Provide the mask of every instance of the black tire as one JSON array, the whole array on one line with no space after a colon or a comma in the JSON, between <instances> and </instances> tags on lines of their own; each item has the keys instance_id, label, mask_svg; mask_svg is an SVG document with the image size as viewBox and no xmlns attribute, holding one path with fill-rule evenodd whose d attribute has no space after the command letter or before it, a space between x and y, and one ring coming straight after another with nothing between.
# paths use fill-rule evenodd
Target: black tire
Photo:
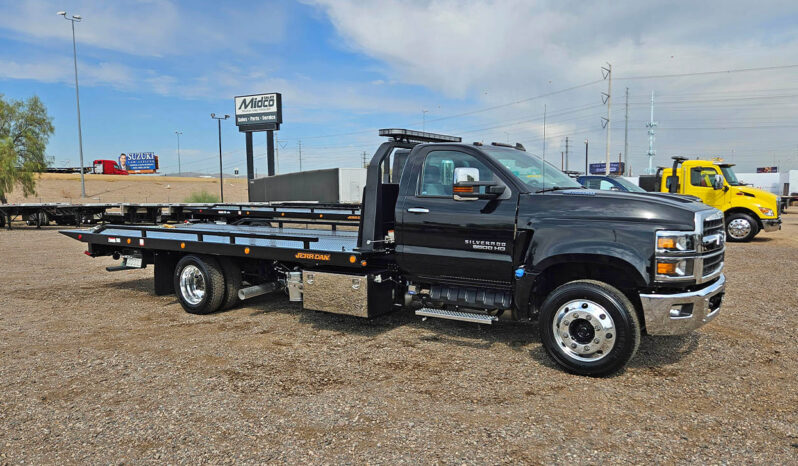
<instances>
[{"instance_id":1,"label":"black tire","mask_svg":"<svg viewBox=\"0 0 798 466\"><path fill-rule=\"evenodd\" d=\"M218 311L221 307L225 293L225 281L222 268L216 258L205 256L186 255L175 266L174 287L178 299L186 312L194 314L208 314ZM181 280L184 270L192 266L194 271L200 275L196 279L201 278L202 297L190 296L191 291L181 286Z\"/></svg>"},{"instance_id":2,"label":"black tire","mask_svg":"<svg viewBox=\"0 0 798 466\"><path fill-rule=\"evenodd\" d=\"M551 358L559 365L568 371L579 375L602 376L614 373L622 369L635 354L639 346L641 335L640 323L633 304L621 291L605 283L591 280L576 280L563 285L554 290L542 304L539 319L539 329L541 341ZM553 326L557 318L559 327L566 329L556 335ZM573 354L583 349L593 353ZM575 307L570 308L566 305L574 301Z\"/></svg>"},{"instance_id":3,"label":"black tire","mask_svg":"<svg viewBox=\"0 0 798 466\"><path fill-rule=\"evenodd\" d=\"M749 242L758 234L759 228L757 220L748 214L739 212L729 215L726 219L726 238L728 242Z\"/></svg>"},{"instance_id":4,"label":"black tire","mask_svg":"<svg viewBox=\"0 0 798 466\"><path fill-rule=\"evenodd\" d=\"M231 309L239 303L238 292L240 290L242 282L242 275L241 268L232 259L222 257L220 260L225 280L225 295L221 307L222 310Z\"/></svg>"}]
</instances>

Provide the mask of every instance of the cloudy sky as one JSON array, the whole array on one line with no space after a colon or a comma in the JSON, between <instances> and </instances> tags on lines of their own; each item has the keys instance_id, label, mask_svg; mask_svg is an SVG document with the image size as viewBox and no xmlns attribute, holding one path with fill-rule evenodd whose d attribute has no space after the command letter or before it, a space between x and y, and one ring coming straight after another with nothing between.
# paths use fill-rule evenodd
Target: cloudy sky
<instances>
[{"instance_id":1,"label":"cloudy sky","mask_svg":"<svg viewBox=\"0 0 798 466\"><path fill-rule=\"evenodd\" d=\"M55 13L61 9L85 18L76 27L85 159L112 158L123 152L156 151L164 172L177 171L176 131L181 131L182 169L211 173L218 169L216 126L209 113L233 113L233 96L264 92L282 92L285 122L279 134L279 172L298 171L300 141L303 169L360 165L365 150L370 156L378 144L377 127L407 127L460 135L467 141L517 141L559 166L567 137L571 148L570 169L584 167L585 139L589 140L590 161L604 161L606 137L601 118L608 113L601 94L609 89L600 67L612 64L611 152L614 161L623 152L628 88L628 155L635 174L647 166L649 105L651 92L655 91L656 164L666 165L672 155L721 156L738 164L740 172L769 165L798 169L798 3L794 1L609 2L545 1L386 1L323 0L302 2L40 1L0 0L0 94L19 100L35 94L44 100L57 128L47 151L59 165L77 165L77 138L70 24ZM225 170L244 169L244 138L229 119L222 130ZM256 135L256 165L265 172L265 134Z\"/></svg>"}]
</instances>

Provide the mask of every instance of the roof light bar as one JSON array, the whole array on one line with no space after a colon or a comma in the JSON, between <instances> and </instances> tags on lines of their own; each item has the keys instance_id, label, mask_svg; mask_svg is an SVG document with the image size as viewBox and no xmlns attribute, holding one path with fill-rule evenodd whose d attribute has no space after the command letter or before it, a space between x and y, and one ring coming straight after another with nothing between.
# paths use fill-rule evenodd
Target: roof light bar
<instances>
[{"instance_id":1,"label":"roof light bar","mask_svg":"<svg viewBox=\"0 0 798 466\"><path fill-rule=\"evenodd\" d=\"M379 135L381 136L390 137L397 140L402 140L410 142L415 142L419 143L424 142L459 142L463 141L460 137L440 134L417 131L405 129L390 128L388 129L379 129Z\"/></svg>"}]
</instances>

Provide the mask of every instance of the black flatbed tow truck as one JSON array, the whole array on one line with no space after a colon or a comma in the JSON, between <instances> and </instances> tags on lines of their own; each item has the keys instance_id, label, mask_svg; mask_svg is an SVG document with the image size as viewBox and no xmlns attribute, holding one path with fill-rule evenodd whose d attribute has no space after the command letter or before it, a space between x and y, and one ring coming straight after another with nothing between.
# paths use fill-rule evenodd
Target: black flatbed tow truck
<instances>
[{"instance_id":1,"label":"black flatbed tow truck","mask_svg":"<svg viewBox=\"0 0 798 466\"><path fill-rule=\"evenodd\" d=\"M241 300L280 290L307 309L370 318L401 309L413 309L416 315L489 324L502 320L524 323L537 320L541 340L549 355L564 369L583 375L604 375L618 371L634 356L642 334L685 334L717 317L725 289L723 213L688 199L657 198L585 189L554 167L526 153L521 145L464 143L457 137L400 129L384 129L379 134L390 139L378 148L368 167L367 182L359 211L351 206L326 206L330 212L290 204L272 203L269 214L260 218L243 218L239 214L222 221L159 226L105 225L89 230L66 230L61 233L87 243L90 257L111 256L123 261L109 272L154 266L155 294L176 294L186 312L205 314L233 307Z\"/></svg>"}]
</instances>

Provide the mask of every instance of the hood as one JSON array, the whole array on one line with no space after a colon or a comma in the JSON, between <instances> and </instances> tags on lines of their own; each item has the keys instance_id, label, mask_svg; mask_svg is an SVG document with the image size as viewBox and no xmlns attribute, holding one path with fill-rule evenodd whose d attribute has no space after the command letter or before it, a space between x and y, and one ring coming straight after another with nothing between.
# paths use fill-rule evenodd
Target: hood
<instances>
[{"instance_id":1,"label":"hood","mask_svg":"<svg viewBox=\"0 0 798 466\"><path fill-rule=\"evenodd\" d=\"M774 205L777 204L778 198L777 196L767 191L757 188L746 186L732 186L731 189L736 190L743 193L748 196L756 198L760 204L770 204Z\"/></svg>"},{"instance_id":2,"label":"hood","mask_svg":"<svg viewBox=\"0 0 798 466\"><path fill-rule=\"evenodd\" d=\"M599 191L584 189L574 189L549 192L540 194L521 195L519 217L536 218L560 218L572 221L586 220L623 223L634 222L645 222L657 229L693 230L696 212L712 209L706 205L680 196L649 195L642 193L633 193L609 191Z\"/></svg>"},{"instance_id":3,"label":"hood","mask_svg":"<svg viewBox=\"0 0 798 466\"><path fill-rule=\"evenodd\" d=\"M670 198L676 200L678 200L703 203L699 197L691 195L671 193L667 192L650 192L646 194L648 194Z\"/></svg>"}]
</instances>

